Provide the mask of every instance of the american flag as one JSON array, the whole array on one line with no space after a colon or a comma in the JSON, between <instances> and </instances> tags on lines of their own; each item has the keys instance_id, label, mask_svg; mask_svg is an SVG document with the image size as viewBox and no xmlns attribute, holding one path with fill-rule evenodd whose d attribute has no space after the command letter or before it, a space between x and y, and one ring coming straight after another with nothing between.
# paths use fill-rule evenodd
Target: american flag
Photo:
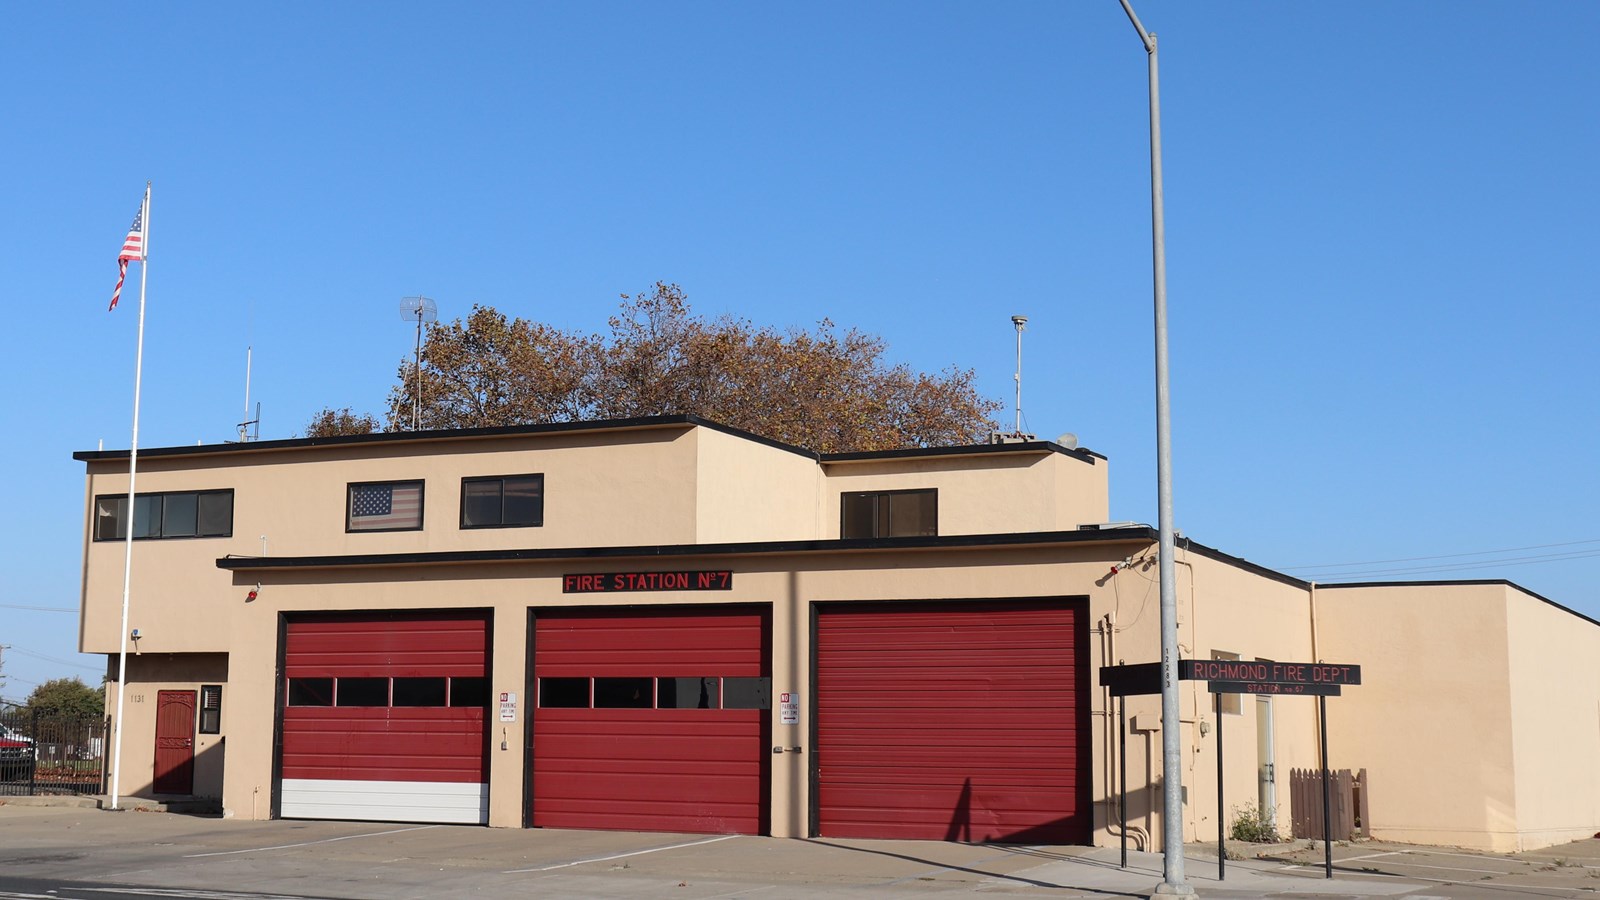
<instances>
[{"instance_id":1,"label":"american flag","mask_svg":"<svg viewBox=\"0 0 1600 900\"><path fill-rule=\"evenodd\" d=\"M143 217L145 204L141 203L118 257L119 275L108 310L115 310L126 275L128 261L143 261L144 230Z\"/></svg>"},{"instance_id":2,"label":"american flag","mask_svg":"<svg viewBox=\"0 0 1600 900\"><path fill-rule=\"evenodd\" d=\"M421 524L422 485L418 483L352 485L350 497L350 531L416 528Z\"/></svg>"}]
</instances>

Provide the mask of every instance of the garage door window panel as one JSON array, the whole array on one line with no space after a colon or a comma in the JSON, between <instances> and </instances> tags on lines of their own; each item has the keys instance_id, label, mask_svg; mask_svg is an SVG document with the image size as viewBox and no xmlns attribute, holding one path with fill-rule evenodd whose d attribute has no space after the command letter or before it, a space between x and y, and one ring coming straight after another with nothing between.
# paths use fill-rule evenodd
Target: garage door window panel
<instances>
[{"instance_id":1,"label":"garage door window panel","mask_svg":"<svg viewBox=\"0 0 1600 900\"><path fill-rule=\"evenodd\" d=\"M393 682L393 690L392 705L396 707L446 707L447 687L447 680L443 678L396 677Z\"/></svg>"},{"instance_id":2,"label":"garage door window panel","mask_svg":"<svg viewBox=\"0 0 1600 900\"><path fill-rule=\"evenodd\" d=\"M657 679L657 707L664 709L720 709L720 688L719 679L712 677L665 677Z\"/></svg>"},{"instance_id":3,"label":"garage door window panel","mask_svg":"<svg viewBox=\"0 0 1600 900\"><path fill-rule=\"evenodd\" d=\"M594 708L599 709L653 709L653 695L654 679L646 677L596 677L594 681Z\"/></svg>"},{"instance_id":4,"label":"garage door window panel","mask_svg":"<svg viewBox=\"0 0 1600 900\"><path fill-rule=\"evenodd\" d=\"M338 678L336 685L336 705L342 707L383 707L389 705L389 679L383 678L357 677L358 678Z\"/></svg>"},{"instance_id":5,"label":"garage door window panel","mask_svg":"<svg viewBox=\"0 0 1600 900\"><path fill-rule=\"evenodd\" d=\"M564 709L589 708L590 704L589 691L591 681L587 678L553 677L539 679L539 706L546 708L560 708Z\"/></svg>"},{"instance_id":6,"label":"garage door window panel","mask_svg":"<svg viewBox=\"0 0 1600 900\"><path fill-rule=\"evenodd\" d=\"M723 679L723 709L748 709L765 710L771 708L771 693L770 678L732 677Z\"/></svg>"},{"instance_id":7,"label":"garage door window panel","mask_svg":"<svg viewBox=\"0 0 1600 900\"><path fill-rule=\"evenodd\" d=\"M488 681L485 677L451 677L449 687L449 705L453 707L485 707L489 701Z\"/></svg>"},{"instance_id":8,"label":"garage door window panel","mask_svg":"<svg viewBox=\"0 0 1600 900\"><path fill-rule=\"evenodd\" d=\"M333 678L289 678L288 705L298 707L329 707L333 706L334 682Z\"/></svg>"}]
</instances>

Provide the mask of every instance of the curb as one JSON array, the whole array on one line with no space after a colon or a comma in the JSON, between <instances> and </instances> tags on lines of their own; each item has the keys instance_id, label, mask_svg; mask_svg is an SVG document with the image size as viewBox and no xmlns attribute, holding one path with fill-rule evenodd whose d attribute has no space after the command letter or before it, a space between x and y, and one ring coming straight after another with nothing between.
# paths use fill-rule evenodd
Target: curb
<instances>
[{"instance_id":1,"label":"curb","mask_svg":"<svg viewBox=\"0 0 1600 900\"><path fill-rule=\"evenodd\" d=\"M38 795L34 796L0 796L0 806L97 809L108 811L126 811L205 815L218 815L221 811L217 802L206 800L191 800L159 801L136 797L121 797L117 808L111 808L107 795Z\"/></svg>"}]
</instances>

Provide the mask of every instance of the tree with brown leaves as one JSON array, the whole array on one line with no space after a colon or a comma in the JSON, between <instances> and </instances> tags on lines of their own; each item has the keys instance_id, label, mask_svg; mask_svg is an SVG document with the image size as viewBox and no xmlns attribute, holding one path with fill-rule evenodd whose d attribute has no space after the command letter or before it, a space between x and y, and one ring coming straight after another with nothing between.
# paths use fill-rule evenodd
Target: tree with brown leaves
<instances>
[{"instance_id":1,"label":"tree with brown leaves","mask_svg":"<svg viewBox=\"0 0 1600 900\"><path fill-rule=\"evenodd\" d=\"M978 443L986 439L1001 402L977 394L974 371L949 368L934 375L884 361L885 340L853 328L842 332L828 319L813 329L777 330L727 315L710 321L693 314L680 287L658 282L648 294L623 295L620 312L609 320L609 336L584 335L521 319L510 319L492 307L476 306L466 320L430 325L422 348L421 426L424 430L691 414L822 453ZM418 377L413 362L403 361L389 399L388 430L409 430Z\"/></svg>"},{"instance_id":2,"label":"tree with brown leaves","mask_svg":"<svg viewBox=\"0 0 1600 900\"><path fill-rule=\"evenodd\" d=\"M305 438L315 438L372 433L378 430L379 422L370 414L356 414L348 407L336 410L328 406L313 416L305 431Z\"/></svg>"}]
</instances>

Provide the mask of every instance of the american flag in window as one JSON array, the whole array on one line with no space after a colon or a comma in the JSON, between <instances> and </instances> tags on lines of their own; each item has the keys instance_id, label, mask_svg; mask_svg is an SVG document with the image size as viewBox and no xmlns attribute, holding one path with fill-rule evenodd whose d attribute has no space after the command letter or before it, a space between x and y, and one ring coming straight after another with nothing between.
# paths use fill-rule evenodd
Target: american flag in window
<instances>
[{"instance_id":1,"label":"american flag in window","mask_svg":"<svg viewBox=\"0 0 1600 900\"><path fill-rule=\"evenodd\" d=\"M353 531L372 530L416 529L421 527L422 482L400 482L351 485L350 492L348 528Z\"/></svg>"}]
</instances>

